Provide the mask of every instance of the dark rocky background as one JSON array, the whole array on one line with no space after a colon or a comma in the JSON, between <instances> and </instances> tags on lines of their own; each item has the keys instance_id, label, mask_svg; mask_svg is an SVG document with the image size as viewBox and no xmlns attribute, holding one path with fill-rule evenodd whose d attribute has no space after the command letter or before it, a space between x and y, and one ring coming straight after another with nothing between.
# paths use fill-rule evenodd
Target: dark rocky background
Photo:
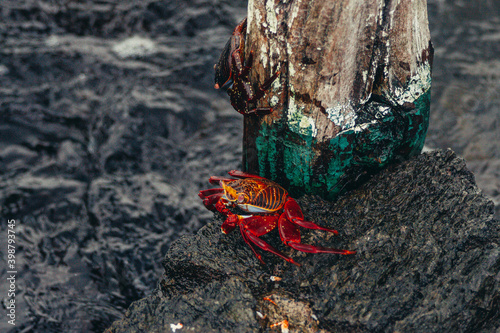
<instances>
[{"instance_id":1,"label":"dark rocky background","mask_svg":"<svg viewBox=\"0 0 500 333\"><path fill-rule=\"evenodd\" d=\"M101 332L122 316L132 302L151 294L163 273L162 260L173 241L193 233L211 221L213 214L202 207L196 192L207 187L207 177L240 167L242 118L231 107L225 93L213 90L213 65L235 24L246 14L246 1L189 0L185 1L26 1L2 0L0 6L0 174L1 233L0 242L1 280L6 279L6 220L16 218L16 262L18 273L16 300L17 327L9 326L5 317L0 322L0 330L14 332ZM497 217L500 211L500 63L500 3L495 1L445 1L429 0L429 21L435 49L430 129L426 143L428 148L452 148L466 160L484 194L495 202ZM6 283L1 283L0 296L4 301L7 295Z\"/></svg>"}]
</instances>

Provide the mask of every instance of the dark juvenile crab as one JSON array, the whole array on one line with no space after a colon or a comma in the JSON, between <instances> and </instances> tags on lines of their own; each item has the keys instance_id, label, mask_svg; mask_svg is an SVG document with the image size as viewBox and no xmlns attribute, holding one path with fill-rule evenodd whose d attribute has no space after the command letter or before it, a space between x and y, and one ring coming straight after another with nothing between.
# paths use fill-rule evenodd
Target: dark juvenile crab
<instances>
[{"instance_id":1,"label":"dark juvenile crab","mask_svg":"<svg viewBox=\"0 0 500 333\"><path fill-rule=\"evenodd\" d=\"M240 113L244 115L264 115L272 112L271 107L255 107L255 102L262 98L273 82L281 72L278 71L268 79L255 91L250 81L248 76L254 54L251 51L247 63L244 63L244 53L247 21L246 17L235 29L231 37L225 46L219 58L218 62L214 65L215 73L215 89L226 89L231 101L232 106Z\"/></svg>"},{"instance_id":2,"label":"dark juvenile crab","mask_svg":"<svg viewBox=\"0 0 500 333\"><path fill-rule=\"evenodd\" d=\"M255 249L255 245L278 256L291 263L298 265L295 261L270 245L259 237L266 234L277 227L283 243L299 251L313 253L355 254L355 251L328 248L305 244L301 244L301 237L299 227L321 230L337 234L336 230L319 226L312 222L304 220L303 214L297 202L289 196L287 191L276 183L262 177L239 171L231 170L228 175L236 178L212 177L208 181L213 184L218 184L222 187L200 191L199 195L207 209L214 211L218 211L227 217L221 228L223 233L227 233L238 227L244 240L250 247L259 260L264 263L261 256ZM235 208L248 213L248 215L238 215L230 211Z\"/></svg>"}]
</instances>

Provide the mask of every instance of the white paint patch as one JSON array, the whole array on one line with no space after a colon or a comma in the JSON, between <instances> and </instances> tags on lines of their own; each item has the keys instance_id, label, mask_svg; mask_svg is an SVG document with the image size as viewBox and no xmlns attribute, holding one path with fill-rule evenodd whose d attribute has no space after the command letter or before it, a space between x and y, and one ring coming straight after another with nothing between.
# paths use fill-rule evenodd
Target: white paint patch
<instances>
[{"instance_id":1,"label":"white paint patch","mask_svg":"<svg viewBox=\"0 0 500 333\"><path fill-rule=\"evenodd\" d=\"M282 84L280 78L280 74L272 83L271 88L273 91L278 92L278 93L282 91ZM278 63L276 70L282 71L282 68L281 63Z\"/></svg>"},{"instance_id":2,"label":"white paint patch","mask_svg":"<svg viewBox=\"0 0 500 333\"><path fill-rule=\"evenodd\" d=\"M260 13L255 7L255 1L250 1L248 2L247 19L247 35L248 33L252 24L253 24L254 20L256 20L257 24L261 22L262 21L261 18ZM256 15L256 17L253 16Z\"/></svg>"},{"instance_id":3,"label":"white paint patch","mask_svg":"<svg viewBox=\"0 0 500 333\"><path fill-rule=\"evenodd\" d=\"M303 114L304 107L298 107L293 97L289 99L288 107L287 122L291 131L301 135L316 137L317 135L317 130L316 125L313 119Z\"/></svg>"},{"instance_id":4,"label":"white paint patch","mask_svg":"<svg viewBox=\"0 0 500 333\"><path fill-rule=\"evenodd\" d=\"M342 134L348 131L352 131L356 133L362 132L369 128L369 127L378 123L380 122L377 120L373 120L373 121L366 123L365 123L358 125L352 127L342 131L337 134L337 136Z\"/></svg>"},{"instance_id":5,"label":"white paint patch","mask_svg":"<svg viewBox=\"0 0 500 333\"><path fill-rule=\"evenodd\" d=\"M291 28L291 27L298 15L299 11L299 5L294 5L292 9L290 19L288 21L288 27Z\"/></svg>"},{"instance_id":6,"label":"white paint patch","mask_svg":"<svg viewBox=\"0 0 500 333\"><path fill-rule=\"evenodd\" d=\"M253 7L253 1L249 1L248 5L247 20L247 25L246 32L248 36L248 34L249 28L251 24L252 24L254 19L253 12L254 12Z\"/></svg>"},{"instance_id":7,"label":"white paint patch","mask_svg":"<svg viewBox=\"0 0 500 333\"><path fill-rule=\"evenodd\" d=\"M377 119L382 119L388 116L392 115L392 109L390 106L386 105L380 105L376 108L379 110L375 113L374 117Z\"/></svg>"},{"instance_id":8,"label":"white paint patch","mask_svg":"<svg viewBox=\"0 0 500 333\"><path fill-rule=\"evenodd\" d=\"M366 69L364 70L362 70L361 74L363 78L363 82L365 85L368 80L368 70ZM370 96L369 94L368 96ZM363 102L365 102L364 100Z\"/></svg>"},{"instance_id":9,"label":"white paint patch","mask_svg":"<svg viewBox=\"0 0 500 333\"><path fill-rule=\"evenodd\" d=\"M278 30L278 23L276 15L273 1L267 1L266 4L266 12L267 20L266 20L269 25L269 31L274 34L276 34Z\"/></svg>"},{"instance_id":10,"label":"white paint patch","mask_svg":"<svg viewBox=\"0 0 500 333\"><path fill-rule=\"evenodd\" d=\"M268 51L266 45L262 44L260 54L261 54L260 61L262 65L264 68L268 68L268 58L269 60Z\"/></svg>"},{"instance_id":11,"label":"white paint patch","mask_svg":"<svg viewBox=\"0 0 500 333\"><path fill-rule=\"evenodd\" d=\"M289 77L294 77L296 75L296 71L292 62L288 62L288 69ZM291 47L290 45L287 45L288 50L287 51L289 57L292 54Z\"/></svg>"},{"instance_id":12,"label":"white paint patch","mask_svg":"<svg viewBox=\"0 0 500 333\"><path fill-rule=\"evenodd\" d=\"M420 96L428 91L431 87L431 69L429 63L425 63L417 67L416 72L412 76L406 88L399 87L394 90L395 99L397 100L400 105L406 102L410 103L414 103Z\"/></svg>"},{"instance_id":13,"label":"white paint patch","mask_svg":"<svg viewBox=\"0 0 500 333\"><path fill-rule=\"evenodd\" d=\"M271 66L271 70L274 71L273 65L274 67L275 65L272 60L275 59L280 59L280 50L276 41L277 40L272 39L271 41L270 39L269 49L269 53L267 56L269 59L269 65Z\"/></svg>"},{"instance_id":14,"label":"white paint patch","mask_svg":"<svg viewBox=\"0 0 500 333\"><path fill-rule=\"evenodd\" d=\"M315 132L314 134L315 128L315 124L312 118L303 115L299 124L299 126L301 130L303 129L308 131L309 129L310 128L311 128L313 132L313 136L315 136Z\"/></svg>"},{"instance_id":15,"label":"white paint patch","mask_svg":"<svg viewBox=\"0 0 500 333\"><path fill-rule=\"evenodd\" d=\"M273 96L270 100L270 107L274 107L278 105L279 101L279 97L275 95L276 96Z\"/></svg>"},{"instance_id":16,"label":"white paint patch","mask_svg":"<svg viewBox=\"0 0 500 333\"><path fill-rule=\"evenodd\" d=\"M326 111L330 120L336 125L340 127L343 131L352 128L356 125L356 120L357 116L353 107L349 104L340 104L340 102L337 106L326 108L325 112Z\"/></svg>"}]
</instances>

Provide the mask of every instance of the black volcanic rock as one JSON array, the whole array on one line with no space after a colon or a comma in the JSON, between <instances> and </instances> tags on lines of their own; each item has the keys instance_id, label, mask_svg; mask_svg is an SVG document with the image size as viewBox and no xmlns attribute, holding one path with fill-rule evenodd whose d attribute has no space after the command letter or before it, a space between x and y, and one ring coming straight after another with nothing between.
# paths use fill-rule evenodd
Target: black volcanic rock
<instances>
[{"instance_id":1,"label":"black volcanic rock","mask_svg":"<svg viewBox=\"0 0 500 333\"><path fill-rule=\"evenodd\" d=\"M465 162L451 151L438 150L418 156L407 162L392 166L375 176L360 188L345 195L333 203L309 196L299 199L306 218L325 226L339 229L339 236L308 230L303 231L303 242L339 248L355 249L358 254L351 256L300 253L281 245L277 233L273 232L262 237L301 263L302 267L296 267L271 254L263 253L266 266L260 264L237 231L225 236L220 231L222 217L218 216L195 235L182 237L172 244L163 262L165 273L153 294L132 304L122 320L116 321L106 332L163 332L172 330L170 325L184 324L183 331L208 332L255 332L270 331L269 325L287 318L292 332L376 332L383 331L416 332L493 332L500 324L500 285L497 277L500 271L499 224L493 217L494 206L475 185L473 174L466 169ZM283 279L278 282L270 281L272 275Z\"/></svg>"},{"instance_id":2,"label":"black volcanic rock","mask_svg":"<svg viewBox=\"0 0 500 333\"><path fill-rule=\"evenodd\" d=\"M212 219L212 214L203 207L196 194L211 173L238 167L240 163L242 127L241 116L232 109L225 93L213 89L213 66L233 29L246 13L246 1L172 0L62 2L25 0L6 1L0 7L0 217L1 221L16 220L17 317L15 326L0 320L0 332L101 332L123 315L131 302L150 294L162 272L161 261L171 243L182 235L195 232ZM7 237L0 237L1 258L7 259ZM0 278L6 282L7 270L4 266ZM7 235L5 222L0 229Z\"/></svg>"}]
</instances>

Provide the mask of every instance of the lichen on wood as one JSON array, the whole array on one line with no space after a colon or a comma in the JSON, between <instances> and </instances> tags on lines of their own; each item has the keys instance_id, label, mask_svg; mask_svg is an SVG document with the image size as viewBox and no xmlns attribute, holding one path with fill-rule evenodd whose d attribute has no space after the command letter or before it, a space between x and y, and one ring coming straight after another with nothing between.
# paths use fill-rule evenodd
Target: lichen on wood
<instances>
[{"instance_id":1,"label":"lichen on wood","mask_svg":"<svg viewBox=\"0 0 500 333\"><path fill-rule=\"evenodd\" d=\"M258 106L271 106L275 112L263 117L245 117L243 165L245 169L281 183L295 195L311 193L332 199L359 179L360 175L372 173L390 163L420 153L424 143L429 116L432 55L425 0L413 1L408 0L367 2L359 0L326 1L306 0L289 1L249 0L246 56L253 51L254 59L250 75L253 81L262 83L278 69L281 73Z\"/></svg>"}]
</instances>

